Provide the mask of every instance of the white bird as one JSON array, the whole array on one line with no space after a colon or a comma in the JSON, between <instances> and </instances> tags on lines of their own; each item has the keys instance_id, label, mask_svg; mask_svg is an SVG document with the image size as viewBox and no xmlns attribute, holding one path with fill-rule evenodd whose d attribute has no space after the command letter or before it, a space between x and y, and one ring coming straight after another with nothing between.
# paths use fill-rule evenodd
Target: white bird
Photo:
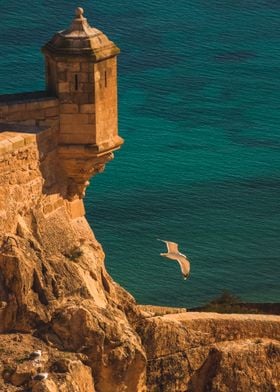
<instances>
[{"instance_id":1,"label":"white bird","mask_svg":"<svg viewBox=\"0 0 280 392\"><path fill-rule=\"evenodd\" d=\"M174 242L158 239L158 240L163 242L166 243L167 247L168 253L160 253L161 256L174 260L176 260L179 264L185 281L188 277L190 273L190 263L186 256L178 251L178 244Z\"/></svg>"},{"instance_id":2,"label":"white bird","mask_svg":"<svg viewBox=\"0 0 280 392\"><path fill-rule=\"evenodd\" d=\"M33 378L33 380L38 381L42 381L47 379L48 377L48 373L40 373L36 374Z\"/></svg>"}]
</instances>

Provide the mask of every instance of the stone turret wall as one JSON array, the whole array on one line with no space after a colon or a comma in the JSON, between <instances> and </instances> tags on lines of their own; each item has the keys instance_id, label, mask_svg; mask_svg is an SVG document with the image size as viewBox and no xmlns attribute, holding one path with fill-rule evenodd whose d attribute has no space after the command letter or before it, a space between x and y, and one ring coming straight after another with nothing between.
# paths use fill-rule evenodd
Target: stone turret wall
<instances>
[{"instance_id":1,"label":"stone turret wall","mask_svg":"<svg viewBox=\"0 0 280 392\"><path fill-rule=\"evenodd\" d=\"M31 92L33 93L28 93L5 95L0 95L0 123L18 124L32 126L50 126L58 129L59 123L59 103L58 98L47 96L46 92Z\"/></svg>"},{"instance_id":2,"label":"stone turret wall","mask_svg":"<svg viewBox=\"0 0 280 392\"><path fill-rule=\"evenodd\" d=\"M115 139L118 137L118 129L117 118L118 120L117 105L117 58L115 57L98 63L94 65L95 83L95 105L96 127L96 144L98 145L103 144L105 149L106 144L113 144Z\"/></svg>"}]
</instances>

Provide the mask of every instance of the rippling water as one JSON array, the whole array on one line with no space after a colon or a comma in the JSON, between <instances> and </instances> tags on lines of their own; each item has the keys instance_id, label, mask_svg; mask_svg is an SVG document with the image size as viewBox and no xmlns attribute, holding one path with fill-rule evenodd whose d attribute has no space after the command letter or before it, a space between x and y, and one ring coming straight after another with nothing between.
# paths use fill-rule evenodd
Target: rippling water
<instances>
[{"instance_id":1,"label":"rippling water","mask_svg":"<svg viewBox=\"0 0 280 392\"><path fill-rule=\"evenodd\" d=\"M103 245L107 255L106 262L107 268L114 278L133 293L139 302L189 307L203 303L226 288L247 300L256 301L279 301L280 264L279 259L280 130L280 2L275 0L212 0L142 1L134 2L125 0L79 1L29 1L10 0L1 6L0 79L1 93L42 89L44 85L43 59L38 50L55 31L68 26L77 5L83 6L90 23L103 31L122 48L122 53L119 59L119 129L126 142L114 161L107 165L105 172L93 179L86 198L87 216L98 239ZM164 247L156 238L170 239L180 243L182 252L186 252L192 262L191 280L182 281L177 264L158 256Z\"/></svg>"}]
</instances>

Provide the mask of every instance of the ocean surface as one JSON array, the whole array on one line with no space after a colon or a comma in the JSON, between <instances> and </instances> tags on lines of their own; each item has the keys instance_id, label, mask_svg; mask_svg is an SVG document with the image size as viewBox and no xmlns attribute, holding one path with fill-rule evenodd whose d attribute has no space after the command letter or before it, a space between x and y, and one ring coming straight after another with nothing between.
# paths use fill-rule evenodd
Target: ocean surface
<instances>
[{"instance_id":1,"label":"ocean surface","mask_svg":"<svg viewBox=\"0 0 280 392\"><path fill-rule=\"evenodd\" d=\"M280 302L280 137L280 2L276 0L176 0L149 0L135 1L129 0L60 1L10 0L1 4L0 65L0 94L44 89L44 67L40 48L56 31L68 27L76 6L83 6L90 24L104 31L122 50L119 60L118 78L119 92L119 131L126 141L123 148L115 154L115 160L108 164L104 173L92 179L85 201L88 219L106 254L106 266L114 279L130 291L140 303L191 307L204 303L227 289L248 301ZM160 257L159 253L164 251L164 245L157 238L172 240L180 243L180 250L188 255L191 261L191 277L186 282L182 278L177 263Z\"/></svg>"}]
</instances>

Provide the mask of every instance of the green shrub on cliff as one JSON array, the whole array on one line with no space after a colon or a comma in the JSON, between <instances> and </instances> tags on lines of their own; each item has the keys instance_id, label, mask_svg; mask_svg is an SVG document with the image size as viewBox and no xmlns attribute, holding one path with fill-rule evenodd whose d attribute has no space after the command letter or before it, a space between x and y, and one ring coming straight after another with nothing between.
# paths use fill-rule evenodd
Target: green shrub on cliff
<instances>
[{"instance_id":1,"label":"green shrub on cliff","mask_svg":"<svg viewBox=\"0 0 280 392\"><path fill-rule=\"evenodd\" d=\"M83 251L79 248L77 247L73 247L75 248L70 249L68 252L64 253L64 256L68 258L68 259L72 261L76 261L78 259L83 255Z\"/></svg>"}]
</instances>

